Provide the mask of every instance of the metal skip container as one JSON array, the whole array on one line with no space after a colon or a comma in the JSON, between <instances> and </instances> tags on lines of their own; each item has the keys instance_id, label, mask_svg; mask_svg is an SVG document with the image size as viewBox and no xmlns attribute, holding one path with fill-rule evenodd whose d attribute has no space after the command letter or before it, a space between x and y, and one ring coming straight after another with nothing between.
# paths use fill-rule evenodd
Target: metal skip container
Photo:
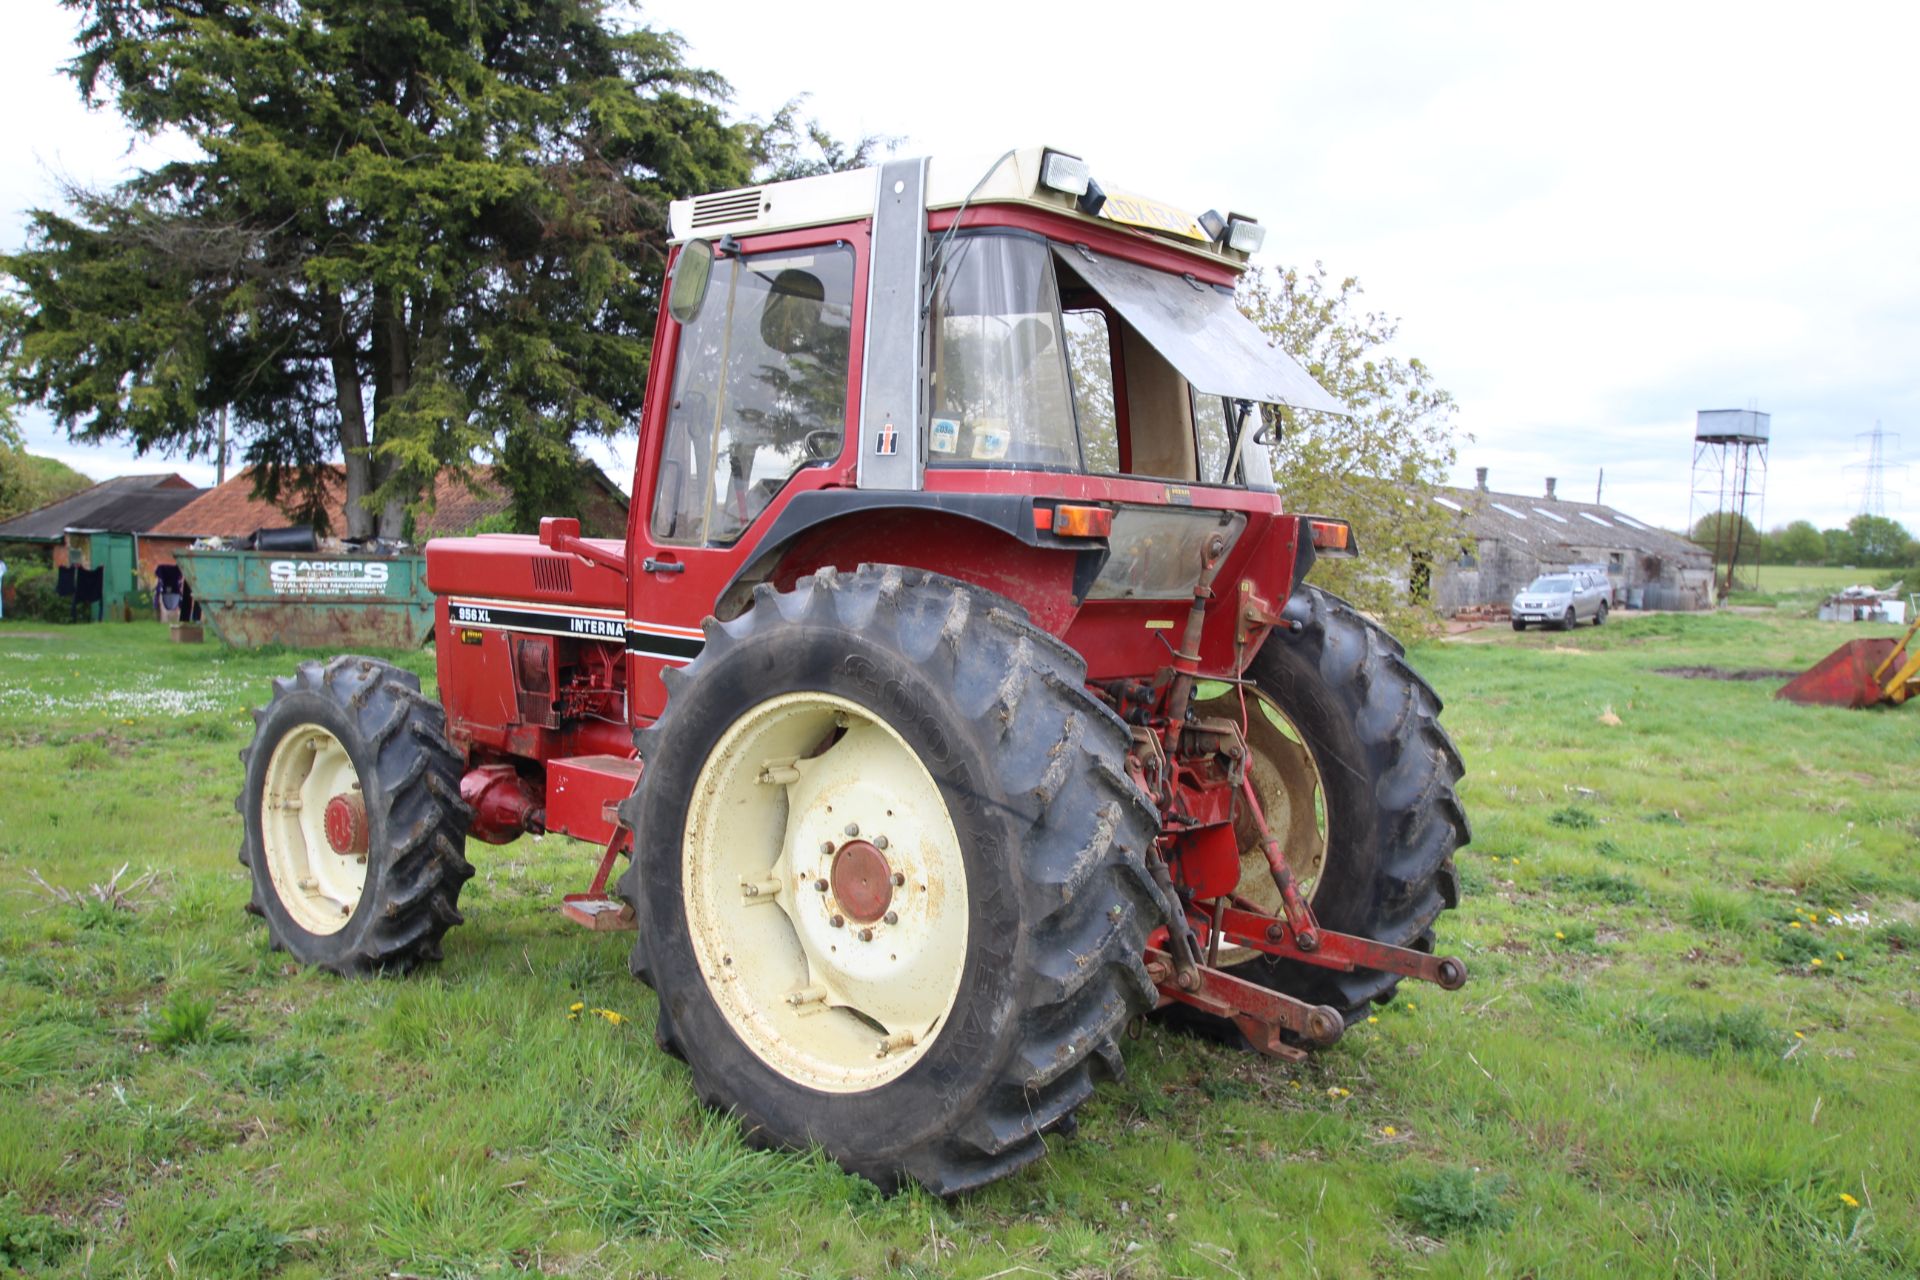
<instances>
[{"instance_id":1,"label":"metal skip container","mask_svg":"<svg viewBox=\"0 0 1920 1280\"><path fill-rule=\"evenodd\" d=\"M350 553L194 549L178 552L177 559L208 624L224 643L240 649L277 644L291 647L404 649L420 647L431 636L434 599L427 586L423 555L374 556Z\"/></svg>"}]
</instances>

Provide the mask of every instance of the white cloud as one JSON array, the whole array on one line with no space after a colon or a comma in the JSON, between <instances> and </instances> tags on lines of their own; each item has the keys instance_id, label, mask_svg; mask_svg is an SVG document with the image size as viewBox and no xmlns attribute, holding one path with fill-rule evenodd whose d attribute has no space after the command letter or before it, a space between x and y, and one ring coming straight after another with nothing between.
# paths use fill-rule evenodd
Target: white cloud
<instances>
[{"instance_id":1,"label":"white cloud","mask_svg":"<svg viewBox=\"0 0 1920 1280\"><path fill-rule=\"evenodd\" d=\"M1920 340L1920 170L1909 154L1920 94L1907 62L1920 41L1920 9L1904 6L1422 4L1404 0L1360 6L1180 8L1126 3L1062 6L982 0L964 7L661 0L643 16L687 36L691 58L731 78L739 112L766 115L797 93L834 132L907 134L909 151L980 152L1040 140L1080 150L1103 179L1182 203L1248 210L1270 225L1267 262L1326 261L1333 271L1362 276L1374 306L1404 318L1401 347L1427 360L1462 403L1461 481L1479 464L1531 492L1550 474L1586 495L1604 466L1610 498L1646 519L1674 525L1687 519L1693 410L1756 402L1774 414L1775 454L1767 520L1843 521L1857 506L1856 435L1879 418L1920 446L1920 394L1910 354ZM48 0L17 14L0 65L10 117L35 123L7 137L0 189L10 209L53 198L37 159L98 181L123 163L112 122L86 116L47 70L65 56L71 21ZM1920 494L1912 484L1895 516L1920 528Z\"/></svg>"}]
</instances>

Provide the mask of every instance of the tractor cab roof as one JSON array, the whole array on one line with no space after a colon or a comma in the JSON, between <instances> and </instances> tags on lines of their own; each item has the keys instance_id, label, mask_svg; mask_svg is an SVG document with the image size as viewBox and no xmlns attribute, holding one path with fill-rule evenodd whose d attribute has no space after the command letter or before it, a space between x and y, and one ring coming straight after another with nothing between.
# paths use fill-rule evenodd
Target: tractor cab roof
<instances>
[{"instance_id":1,"label":"tractor cab roof","mask_svg":"<svg viewBox=\"0 0 1920 1280\"><path fill-rule=\"evenodd\" d=\"M1261 235L1257 222L1240 214L1193 214L1184 208L1099 183L1077 156L1048 147L1034 146L1008 151L996 159L988 155L932 156L927 161L925 203L928 211L981 205L1025 205L1112 229L1120 226L1237 273L1245 271L1250 252L1259 247ZM745 235L864 220L873 216L881 168L873 167L717 192L671 203L669 221L672 242Z\"/></svg>"}]
</instances>

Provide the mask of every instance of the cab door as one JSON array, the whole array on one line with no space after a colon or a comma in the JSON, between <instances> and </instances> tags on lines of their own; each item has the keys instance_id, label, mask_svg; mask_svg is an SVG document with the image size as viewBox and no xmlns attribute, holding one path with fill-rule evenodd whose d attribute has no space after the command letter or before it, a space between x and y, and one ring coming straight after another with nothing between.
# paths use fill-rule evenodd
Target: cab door
<instances>
[{"instance_id":1,"label":"cab door","mask_svg":"<svg viewBox=\"0 0 1920 1280\"><path fill-rule=\"evenodd\" d=\"M657 337L629 536L631 596L628 629L630 710L638 723L657 718L666 703L660 671L691 661L705 644L700 626L734 576L759 554L758 536L796 492L851 482L853 452L845 448L857 417L856 389L865 288L865 232L857 226L755 236L716 254L700 303L680 323L664 308Z\"/></svg>"}]
</instances>

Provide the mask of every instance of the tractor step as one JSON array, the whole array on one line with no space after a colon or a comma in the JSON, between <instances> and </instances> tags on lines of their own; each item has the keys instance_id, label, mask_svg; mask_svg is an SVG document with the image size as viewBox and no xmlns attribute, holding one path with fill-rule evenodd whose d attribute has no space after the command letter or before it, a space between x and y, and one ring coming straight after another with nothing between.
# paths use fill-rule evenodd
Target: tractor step
<instances>
[{"instance_id":1,"label":"tractor step","mask_svg":"<svg viewBox=\"0 0 1920 1280\"><path fill-rule=\"evenodd\" d=\"M617 856L632 849L632 833L620 822L618 809L640 774L639 762L610 756L590 756L555 760L548 773L549 828L579 834L574 828L554 825L552 819L557 796L566 806L561 812L578 825L597 823L605 848L588 891L563 896L561 911L568 919L592 931L622 931L636 928L635 913L624 901L606 892Z\"/></svg>"},{"instance_id":2,"label":"tractor step","mask_svg":"<svg viewBox=\"0 0 1920 1280\"><path fill-rule=\"evenodd\" d=\"M561 911L570 920L592 931L630 931L636 927L635 917L630 907L619 899L601 894L584 893L564 895Z\"/></svg>"}]
</instances>

